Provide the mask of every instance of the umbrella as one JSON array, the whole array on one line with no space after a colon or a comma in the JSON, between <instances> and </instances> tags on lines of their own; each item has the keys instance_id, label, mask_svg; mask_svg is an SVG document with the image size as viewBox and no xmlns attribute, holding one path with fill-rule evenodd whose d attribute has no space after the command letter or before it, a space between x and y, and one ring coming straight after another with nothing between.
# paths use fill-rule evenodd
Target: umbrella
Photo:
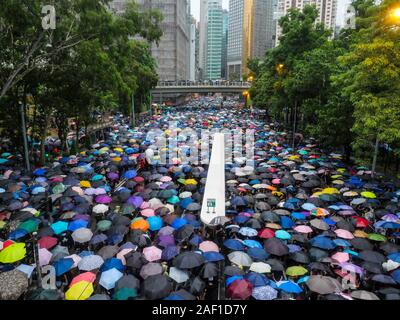
<instances>
[{"instance_id":1,"label":"umbrella","mask_svg":"<svg viewBox=\"0 0 400 320\"><path fill-rule=\"evenodd\" d=\"M115 289L118 290L124 288L140 289L140 280L138 279L134 276L130 274L129 275L125 275L118 280L115 286Z\"/></svg>"},{"instance_id":2,"label":"umbrella","mask_svg":"<svg viewBox=\"0 0 400 320\"><path fill-rule=\"evenodd\" d=\"M237 280L228 286L227 291L227 296L234 300L245 300L249 298L252 295L253 287L248 281L244 280Z\"/></svg>"},{"instance_id":3,"label":"umbrella","mask_svg":"<svg viewBox=\"0 0 400 320\"><path fill-rule=\"evenodd\" d=\"M174 259L173 264L174 266L180 269L190 269L198 267L202 265L205 261L203 256L202 255L195 252L184 252L180 254Z\"/></svg>"},{"instance_id":4,"label":"umbrella","mask_svg":"<svg viewBox=\"0 0 400 320\"><path fill-rule=\"evenodd\" d=\"M186 282L189 278L189 276L187 272L174 267L171 267L169 271L169 277L178 283L182 283Z\"/></svg>"},{"instance_id":5,"label":"umbrella","mask_svg":"<svg viewBox=\"0 0 400 320\"><path fill-rule=\"evenodd\" d=\"M130 300L128 299L133 298L137 297L138 293L136 289L134 288L122 288L118 290L117 290L114 295L113 298L116 300Z\"/></svg>"},{"instance_id":6,"label":"umbrella","mask_svg":"<svg viewBox=\"0 0 400 320\"><path fill-rule=\"evenodd\" d=\"M254 287L252 292L252 296L257 300L272 300L276 299L278 295L278 291L273 288L270 286L260 286L258 287Z\"/></svg>"},{"instance_id":7,"label":"umbrella","mask_svg":"<svg viewBox=\"0 0 400 320\"><path fill-rule=\"evenodd\" d=\"M282 241L282 240L275 238L270 238L264 242L264 247L267 252L274 255L279 256L283 256L289 253L289 249Z\"/></svg>"},{"instance_id":8,"label":"umbrella","mask_svg":"<svg viewBox=\"0 0 400 320\"><path fill-rule=\"evenodd\" d=\"M150 246L152 247L147 247L143 249L143 254L146 260L150 262L156 261L161 259L162 254L162 250L154 246Z\"/></svg>"},{"instance_id":9,"label":"umbrella","mask_svg":"<svg viewBox=\"0 0 400 320\"><path fill-rule=\"evenodd\" d=\"M84 281L92 283L94 283L96 279L96 274L95 274L91 272L84 272L86 273L82 273L75 277L74 277L69 285L69 287L71 287L76 284L80 282L80 281Z\"/></svg>"},{"instance_id":10,"label":"umbrella","mask_svg":"<svg viewBox=\"0 0 400 320\"><path fill-rule=\"evenodd\" d=\"M87 271L91 271L97 269L98 269L103 265L104 261L102 257L98 255L88 255L90 256L85 256L78 264L78 269L80 270Z\"/></svg>"},{"instance_id":11,"label":"umbrella","mask_svg":"<svg viewBox=\"0 0 400 320\"><path fill-rule=\"evenodd\" d=\"M85 243L90 241L93 235L93 233L90 229L86 228L82 228L75 230L72 234L72 236L73 240L79 243Z\"/></svg>"},{"instance_id":12,"label":"umbrella","mask_svg":"<svg viewBox=\"0 0 400 320\"><path fill-rule=\"evenodd\" d=\"M56 276L60 276L64 274L70 270L73 266L74 264L74 260L70 258L64 258L57 261L53 264L54 267L56 272Z\"/></svg>"},{"instance_id":13,"label":"umbrella","mask_svg":"<svg viewBox=\"0 0 400 320\"><path fill-rule=\"evenodd\" d=\"M115 268L113 268L103 272L102 272L99 284L108 290L109 290L114 288L116 283L123 275L120 271Z\"/></svg>"},{"instance_id":14,"label":"umbrella","mask_svg":"<svg viewBox=\"0 0 400 320\"><path fill-rule=\"evenodd\" d=\"M328 277L320 275L314 275L310 276L306 283L306 284L311 291L324 295L332 293L341 292L342 290L342 286L337 280L330 277Z\"/></svg>"},{"instance_id":15,"label":"umbrella","mask_svg":"<svg viewBox=\"0 0 400 320\"><path fill-rule=\"evenodd\" d=\"M247 253L240 251L235 251L228 254L228 259L233 263L239 266L241 266L250 267L253 262L253 261Z\"/></svg>"},{"instance_id":16,"label":"umbrella","mask_svg":"<svg viewBox=\"0 0 400 320\"><path fill-rule=\"evenodd\" d=\"M0 300L17 300L28 288L29 283L28 282L28 278L26 274L19 270L15 269L13 270L0 273Z\"/></svg>"},{"instance_id":17,"label":"umbrella","mask_svg":"<svg viewBox=\"0 0 400 320\"><path fill-rule=\"evenodd\" d=\"M81 281L69 288L65 294L66 301L67 300L86 300L93 294L94 290L93 285L91 282Z\"/></svg>"},{"instance_id":18,"label":"umbrella","mask_svg":"<svg viewBox=\"0 0 400 320\"><path fill-rule=\"evenodd\" d=\"M145 279L150 276L161 274L163 271L163 269L160 263L155 263L151 262L147 264L146 264L141 268L140 275L143 279Z\"/></svg>"},{"instance_id":19,"label":"umbrella","mask_svg":"<svg viewBox=\"0 0 400 320\"><path fill-rule=\"evenodd\" d=\"M354 299L365 300L380 300L374 293L363 290L356 290L351 293L351 297L356 298Z\"/></svg>"},{"instance_id":20,"label":"umbrella","mask_svg":"<svg viewBox=\"0 0 400 320\"><path fill-rule=\"evenodd\" d=\"M286 274L293 277L305 275L307 272L308 274L308 270L301 266L294 266L287 268L286 273Z\"/></svg>"},{"instance_id":21,"label":"umbrella","mask_svg":"<svg viewBox=\"0 0 400 320\"><path fill-rule=\"evenodd\" d=\"M4 249L0 251L0 262L3 263L13 263L22 260L26 255L26 251L25 244L23 243L13 243Z\"/></svg>"},{"instance_id":22,"label":"umbrella","mask_svg":"<svg viewBox=\"0 0 400 320\"><path fill-rule=\"evenodd\" d=\"M279 281L281 282L277 282L277 285L278 289L283 291L287 293L292 293L297 294L303 292L303 290L299 285L294 282L290 281Z\"/></svg>"},{"instance_id":23,"label":"umbrella","mask_svg":"<svg viewBox=\"0 0 400 320\"><path fill-rule=\"evenodd\" d=\"M170 280L165 276L161 275L157 275L153 276L150 276L145 279L143 285L143 292L146 297L147 298L151 300L155 300L164 298L168 296L172 290L172 284Z\"/></svg>"}]
</instances>

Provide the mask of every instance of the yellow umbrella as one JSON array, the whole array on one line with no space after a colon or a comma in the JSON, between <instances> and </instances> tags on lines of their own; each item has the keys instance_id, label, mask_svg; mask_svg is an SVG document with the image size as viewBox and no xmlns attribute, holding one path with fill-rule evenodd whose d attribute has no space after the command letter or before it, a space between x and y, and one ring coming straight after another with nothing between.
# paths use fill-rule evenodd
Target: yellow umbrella
<instances>
[{"instance_id":1,"label":"yellow umbrella","mask_svg":"<svg viewBox=\"0 0 400 320\"><path fill-rule=\"evenodd\" d=\"M114 148L114 151L117 152L122 153L123 151L123 149L121 148Z\"/></svg>"},{"instance_id":2,"label":"yellow umbrella","mask_svg":"<svg viewBox=\"0 0 400 320\"><path fill-rule=\"evenodd\" d=\"M323 194L323 192L317 192L313 194L312 197L317 197Z\"/></svg>"},{"instance_id":3,"label":"yellow umbrella","mask_svg":"<svg viewBox=\"0 0 400 320\"><path fill-rule=\"evenodd\" d=\"M335 188L327 188L325 189L320 193L325 194L340 194L339 190Z\"/></svg>"},{"instance_id":4,"label":"yellow umbrella","mask_svg":"<svg viewBox=\"0 0 400 320\"><path fill-rule=\"evenodd\" d=\"M336 170L340 173L342 173L346 172L346 169L345 168L340 168Z\"/></svg>"},{"instance_id":5,"label":"yellow umbrella","mask_svg":"<svg viewBox=\"0 0 400 320\"><path fill-rule=\"evenodd\" d=\"M338 179L342 177L342 175L336 174L337 175L332 175L331 178L334 179Z\"/></svg>"},{"instance_id":6,"label":"yellow umbrella","mask_svg":"<svg viewBox=\"0 0 400 320\"><path fill-rule=\"evenodd\" d=\"M196 185L199 183L194 179L186 179L184 183L186 185Z\"/></svg>"},{"instance_id":7,"label":"yellow umbrella","mask_svg":"<svg viewBox=\"0 0 400 320\"><path fill-rule=\"evenodd\" d=\"M376 197L375 193L368 191L363 191L365 192L361 192L361 196L365 198L371 199L375 199Z\"/></svg>"},{"instance_id":8,"label":"yellow umbrella","mask_svg":"<svg viewBox=\"0 0 400 320\"><path fill-rule=\"evenodd\" d=\"M300 156L296 155L292 156L291 156L287 159L291 160L291 161L300 159Z\"/></svg>"},{"instance_id":9,"label":"yellow umbrella","mask_svg":"<svg viewBox=\"0 0 400 320\"><path fill-rule=\"evenodd\" d=\"M301 266L294 266L287 268L286 273L287 275L292 276L300 276L305 275L308 271L308 270Z\"/></svg>"},{"instance_id":10,"label":"yellow umbrella","mask_svg":"<svg viewBox=\"0 0 400 320\"><path fill-rule=\"evenodd\" d=\"M2 229L6 224L6 222L4 221L0 221L0 229Z\"/></svg>"},{"instance_id":11,"label":"yellow umbrella","mask_svg":"<svg viewBox=\"0 0 400 320\"><path fill-rule=\"evenodd\" d=\"M345 183L341 180L334 180L333 179L332 184L342 185Z\"/></svg>"},{"instance_id":12,"label":"yellow umbrella","mask_svg":"<svg viewBox=\"0 0 400 320\"><path fill-rule=\"evenodd\" d=\"M65 295L66 300L86 300L92 295L94 291L93 284L90 282L84 281L80 281L69 288Z\"/></svg>"},{"instance_id":13,"label":"yellow umbrella","mask_svg":"<svg viewBox=\"0 0 400 320\"><path fill-rule=\"evenodd\" d=\"M0 252L0 263L13 263L23 259L26 255L26 252L25 243L15 243L9 246L8 246Z\"/></svg>"},{"instance_id":14,"label":"yellow umbrella","mask_svg":"<svg viewBox=\"0 0 400 320\"><path fill-rule=\"evenodd\" d=\"M84 181L80 181L80 185L85 188L91 188L91 185L89 181L83 180Z\"/></svg>"},{"instance_id":15,"label":"yellow umbrella","mask_svg":"<svg viewBox=\"0 0 400 320\"><path fill-rule=\"evenodd\" d=\"M357 230L352 234L356 237L361 238L368 238L368 234L365 232L361 230Z\"/></svg>"},{"instance_id":16,"label":"yellow umbrella","mask_svg":"<svg viewBox=\"0 0 400 320\"><path fill-rule=\"evenodd\" d=\"M268 228L272 229L277 230L281 229L281 226L279 224L273 223L268 223L264 226L267 228Z\"/></svg>"},{"instance_id":17,"label":"yellow umbrella","mask_svg":"<svg viewBox=\"0 0 400 320\"><path fill-rule=\"evenodd\" d=\"M122 159L119 157L115 157L111 159L113 160L111 161L117 162L121 162Z\"/></svg>"}]
</instances>

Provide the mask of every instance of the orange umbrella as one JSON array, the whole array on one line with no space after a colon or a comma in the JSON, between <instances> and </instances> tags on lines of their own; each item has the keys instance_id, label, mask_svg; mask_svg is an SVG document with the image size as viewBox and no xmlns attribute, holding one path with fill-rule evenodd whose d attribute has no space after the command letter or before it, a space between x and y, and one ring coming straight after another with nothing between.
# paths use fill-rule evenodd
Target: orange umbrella
<instances>
[{"instance_id":1,"label":"orange umbrella","mask_svg":"<svg viewBox=\"0 0 400 320\"><path fill-rule=\"evenodd\" d=\"M84 281L92 283L94 283L96 279L96 275L94 273L90 272L86 272L81 274L80 274L72 279L71 283L70 283L69 287L71 287L75 284L79 283L80 281Z\"/></svg>"},{"instance_id":2,"label":"orange umbrella","mask_svg":"<svg viewBox=\"0 0 400 320\"><path fill-rule=\"evenodd\" d=\"M144 231L142 232L147 232L147 231L149 228L149 222L148 224L147 220L141 219L139 219L135 221L131 224L131 229L138 229Z\"/></svg>"}]
</instances>

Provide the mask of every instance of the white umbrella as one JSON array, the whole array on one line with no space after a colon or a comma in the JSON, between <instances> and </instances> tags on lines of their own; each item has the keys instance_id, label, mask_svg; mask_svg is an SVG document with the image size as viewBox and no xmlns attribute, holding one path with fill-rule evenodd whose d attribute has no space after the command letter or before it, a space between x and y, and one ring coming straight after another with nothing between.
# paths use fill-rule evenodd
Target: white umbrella
<instances>
[{"instance_id":1,"label":"white umbrella","mask_svg":"<svg viewBox=\"0 0 400 320\"><path fill-rule=\"evenodd\" d=\"M85 243L90 241L93 236L93 232L89 229L87 228L81 228L76 230L72 233L72 237L75 242L81 243Z\"/></svg>"},{"instance_id":2,"label":"white umbrella","mask_svg":"<svg viewBox=\"0 0 400 320\"><path fill-rule=\"evenodd\" d=\"M250 256L246 253L241 251L235 251L228 254L228 259L233 263L237 265L242 266L250 267L253 262L253 261Z\"/></svg>"},{"instance_id":3,"label":"white umbrella","mask_svg":"<svg viewBox=\"0 0 400 320\"><path fill-rule=\"evenodd\" d=\"M171 267L169 273L169 277L178 283L182 283L186 282L189 278L189 276L187 272L182 270L175 267Z\"/></svg>"},{"instance_id":4,"label":"white umbrella","mask_svg":"<svg viewBox=\"0 0 400 320\"><path fill-rule=\"evenodd\" d=\"M106 205L102 204L99 204L93 207L93 212L97 214L102 214L106 213L109 209L110 208Z\"/></svg>"},{"instance_id":5,"label":"white umbrella","mask_svg":"<svg viewBox=\"0 0 400 320\"><path fill-rule=\"evenodd\" d=\"M250 271L256 272L259 273L270 273L271 271L271 267L269 264L262 262L253 262L250 267Z\"/></svg>"}]
</instances>

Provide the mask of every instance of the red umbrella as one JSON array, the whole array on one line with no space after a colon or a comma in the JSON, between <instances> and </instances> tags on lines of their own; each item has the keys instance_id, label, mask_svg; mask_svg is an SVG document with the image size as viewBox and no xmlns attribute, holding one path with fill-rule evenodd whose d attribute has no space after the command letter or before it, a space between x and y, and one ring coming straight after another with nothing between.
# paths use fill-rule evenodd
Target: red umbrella
<instances>
[{"instance_id":1,"label":"red umbrella","mask_svg":"<svg viewBox=\"0 0 400 320\"><path fill-rule=\"evenodd\" d=\"M261 230L260 230L258 234L259 237L265 239L267 239L275 237L275 233L272 229L266 228Z\"/></svg>"},{"instance_id":2,"label":"red umbrella","mask_svg":"<svg viewBox=\"0 0 400 320\"><path fill-rule=\"evenodd\" d=\"M50 249L55 246L58 242L58 239L53 237L45 236L47 237L44 237L39 240L38 239L38 243L40 247L40 248L45 249Z\"/></svg>"},{"instance_id":3,"label":"red umbrella","mask_svg":"<svg viewBox=\"0 0 400 320\"><path fill-rule=\"evenodd\" d=\"M369 226L369 221L366 219L361 217L353 216L352 218L356 220L356 227L361 228L365 228Z\"/></svg>"},{"instance_id":4,"label":"red umbrella","mask_svg":"<svg viewBox=\"0 0 400 320\"><path fill-rule=\"evenodd\" d=\"M236 280L230 284L227 290L227 294L231 299L236 300L245 300L249 298L252 294L253 287L252 284L245 280Z\"/></svg>"}]
</instances>

